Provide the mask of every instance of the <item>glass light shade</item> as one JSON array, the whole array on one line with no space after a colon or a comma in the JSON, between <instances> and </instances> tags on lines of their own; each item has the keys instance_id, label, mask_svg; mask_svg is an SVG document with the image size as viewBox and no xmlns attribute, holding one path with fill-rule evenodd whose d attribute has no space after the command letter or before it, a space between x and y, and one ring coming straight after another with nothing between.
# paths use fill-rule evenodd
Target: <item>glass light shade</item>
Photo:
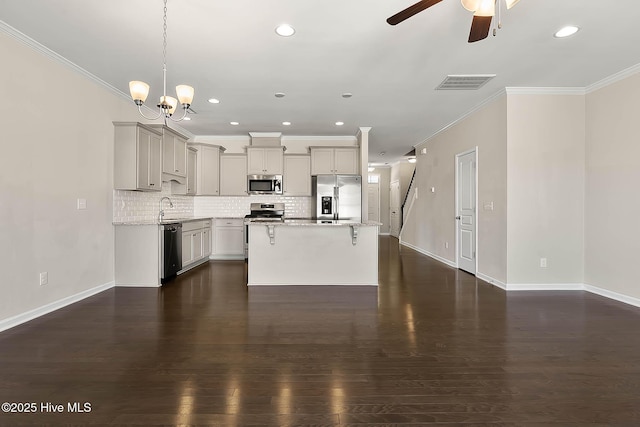
<instances>
[{"instance_id":1,"label":"glass light shade","mask_svg":"<svg viewBox=\"0 0 640 427\"><path fill-rule=\"evenodd\" d=\"M160 99L160 103L161 105L165 103L168 105L168 114L172 115L174 112L178 102L175 98L168 96L162 96Z\"/></svg>"},{"instance_id":2,"label":"glass light shade","mask_svg":"<svg viewBox=\"0 0 640 427\"><path fill-rule=\"evenodd\" d=\"M140 101L142 104L147 99L149 92L149 85L141 81L131 81L129 84L130 92L131 96L134 101Z\"/></svg>"},{"instance_id":3,"label":"glass light shade","mask_svg":"<svg viewBox=\"0 0 640 427\"><path fill-rule=\"evenodd\" d=\"M509 9L513 7L519 0L506 0L507 9Z\"/></svg>"},{"instance_id":4,"label":"glass light shade","mask_svg":"<svg viewBox=\"0 0 640 427\"><path fill-rule=\"evenodd\" d=\"M479 5L477 9L474 14L474 16L489 17L493 17L495 14L495 0L480 0Z\"/></svg>"},{"instance_id":5,"label":"glass light shade","mask_svg":"<svg viewBox=\"0 0 640 427\"><path fill-rule=\"evenodd\" d=\"M194 88L190 86L186 85L176 85L176 91L179 102L184 105L184 104L191 105L194 95Z\"/></svg>"},{"instance_id":6,"label":"glass light shade","mask_svg":"<svg viewBox=\"0 0 640 427\"><path fill-rule=\"evenodd\" d=\"M474 12L478 9L480 1L481 0L461 0L463 7L468 10L472 12Z\"/></svg>"}]
</instances>

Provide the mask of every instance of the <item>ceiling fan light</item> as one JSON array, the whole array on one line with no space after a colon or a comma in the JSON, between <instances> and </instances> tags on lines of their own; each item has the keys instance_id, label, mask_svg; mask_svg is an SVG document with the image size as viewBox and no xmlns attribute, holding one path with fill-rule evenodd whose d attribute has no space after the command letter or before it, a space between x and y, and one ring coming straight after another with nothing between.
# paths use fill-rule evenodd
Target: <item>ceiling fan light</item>
<instances>
[{"instance_id":1,"label":"ceiling fan light","mask_svg":"<svg viewBox=\"0 0 640 427\"><path fill-rule=\"evenodd\" d=\"M474 16L493 17L495 14L495 0L480 0L479 5L474 14Z\"/></svg>"},{"instance_id":2,"label":"ceiling fan light","mask_svg":"<svg viewBox=\"0 0 640 427\"><path fill-rule=\"evenodd\" d=\"M474 12L478 9L479 5L479 4L481 0L461 0L463 7L469 11Z\"/></svg>"},{"instance_id":3,"label":"ceiling fan light","mask_svg":"<svg viewBox=\"0 0 640 427\"><path fill-rule=\"evenodd\" d=\"M188 106L192 103L194 95L194 88L190 86L186 85L177 85L176 90L177 96L180 104Z\"/></svg>"},{"instance_id":4,"label":"ceiling fan light","mask_svg":"<svg viewBox=\"0 0 640 427\"><path fill-rule=\"evenodd\" d=\"M143 104L147 98L149 93L149 85L141 81L129 81L130 94L135 103L139 105Z\"/></svg>"},{"instance_id":5,"label":"ceiling fan light","mask_svg":"<svg viewBox=\"0 0 640 427\"><path fill-rule=\"evenodd\" d=\"M506 3L507 9L513 8L512 7L519 2L519 0L506 0Z\"/></svg>"}]
</instances>

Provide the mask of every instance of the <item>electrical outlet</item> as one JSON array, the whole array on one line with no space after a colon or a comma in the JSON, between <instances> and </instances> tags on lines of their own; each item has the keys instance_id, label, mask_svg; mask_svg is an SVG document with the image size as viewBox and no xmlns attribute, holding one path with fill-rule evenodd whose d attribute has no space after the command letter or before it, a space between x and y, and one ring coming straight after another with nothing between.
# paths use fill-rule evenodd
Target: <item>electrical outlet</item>
<instances>
[{"instance_id":1,"label":"electrical outlet","mask_svg":"<svg viewBox=\"0 0 640 427\"><path fill-rule=\"evenodd\" d=\"M448 249L449 247L449 243L447 242L445 242L445 248Z\"/></svg>"},{"instance_id":2,"label":"electrical outlet","mask_svg":"<svg viewBox=\"0 0 640 427\"><path fill-rule=\"evenodd\" d=\"M543 268L547 268L547 258L540 258L540 267Z\"/></svg>"},{"instance_id":3,"label":"electrical outlet","mask_svg":"<svg viewBox=\"0 0 640 427\"><path fill-rule=\"evenodd\" d=\"M40 275L40 284L41 286L49 284L48 283L48 272L41 272Z\"/></svg>"}]
</instances>

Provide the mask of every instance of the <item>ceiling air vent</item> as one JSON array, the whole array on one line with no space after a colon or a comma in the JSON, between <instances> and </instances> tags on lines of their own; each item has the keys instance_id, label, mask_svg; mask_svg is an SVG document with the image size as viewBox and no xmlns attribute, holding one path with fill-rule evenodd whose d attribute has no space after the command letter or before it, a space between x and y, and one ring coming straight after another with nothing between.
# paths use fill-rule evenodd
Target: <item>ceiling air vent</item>
<instances>
[{"instance_id":1,"label":"ceiling air vent","mask_svg":"<svg viewBox=\"0 0 640 427\"><path fill-rule=\"evenodd\" d=\"M485 74L483 75L448 75L436 88L436 90L476 90L483 86L490 80L496 76L495 74Z\"/></svg>"}]
</instances>

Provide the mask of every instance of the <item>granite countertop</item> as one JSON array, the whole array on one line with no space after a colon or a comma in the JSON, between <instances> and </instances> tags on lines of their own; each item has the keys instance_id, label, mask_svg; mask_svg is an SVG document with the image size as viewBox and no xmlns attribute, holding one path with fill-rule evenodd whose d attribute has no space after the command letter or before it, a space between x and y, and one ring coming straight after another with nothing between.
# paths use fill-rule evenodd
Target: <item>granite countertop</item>
<instances>
[{"instance_id":1,"label":"granite countertop","mask_svg":"<svg viewBox=\"0 0 640 427\"><path fill-rule=\"evenodd\" d=\"M174 223L181 223L195 221L207 220L211 220L213 217L186 217L182 218L166 218L162 221L154 220L147 220L125 221L114 221L112 224L117 226L122 225L155 225L155 226Z\"/></svg>"},{"instance_id":2,"label":"granite countertop","mask_svg":"<svg viewBox=\"0 0 640 427\"><path fill-rule=\"evenodd\" d=\"M272 222L249 219L245 220L246 223L261 225L292 226L379 226L383 224L373 221L368 221L364 222L348 220L326 220L294 218L285 218L283 222L278 222L276 221Z\"/></svg>"}]
</instances>

